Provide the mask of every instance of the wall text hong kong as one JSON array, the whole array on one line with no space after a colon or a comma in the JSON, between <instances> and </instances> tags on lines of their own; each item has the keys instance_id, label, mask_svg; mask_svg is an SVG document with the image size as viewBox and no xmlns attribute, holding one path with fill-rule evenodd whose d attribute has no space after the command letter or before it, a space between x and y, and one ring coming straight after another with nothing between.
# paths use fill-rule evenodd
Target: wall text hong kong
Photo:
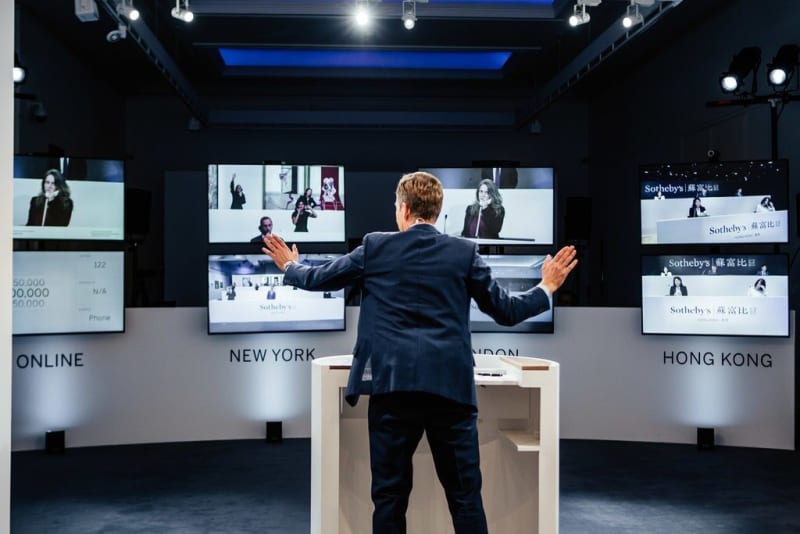
<instances>
[{"instance_id":1,"label":"wall text hong kong","mask_svg":"<svg viewBox=\"0 0 800 534\"><path fill-rule=\"evenodd\" d=\"M267 362L269 361L276 362L310 361L315 359L314 352L315 348L280 348L274 349L260 348L230 349L229 354L229 363L250 363Z\"/></svg>"},{"instance_id":2,"label":"wall text hong kong","mask_svg":"<svg viewBox=\"0 0 800 534\"><path fill-rule=\"evenodd\" d=\"M721 352L717 354L709 351L704 352L682 351L663 351L663 365L692 366L713 366L717 365L723 367L770 368L773 366L772 356L768 353Z\"/></svg>"}]
</instances>

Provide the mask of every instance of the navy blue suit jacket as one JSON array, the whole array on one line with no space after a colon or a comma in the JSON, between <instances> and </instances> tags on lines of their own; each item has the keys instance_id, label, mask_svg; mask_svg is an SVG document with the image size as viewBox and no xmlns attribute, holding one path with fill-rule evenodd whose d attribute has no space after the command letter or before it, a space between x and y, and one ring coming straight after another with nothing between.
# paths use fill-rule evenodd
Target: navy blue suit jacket
<instances>
[{"instance_id":1,"label":"navy blue suit jacket","mask_svg":"<svg viewBox=\"0 0 800 534\"><path fill-rule=\"evenodd\" d=\"M334 290L359 280L363 287L357 339L346 395L346 401L354 406L360 393L376 394L402 391L427 392L465 404L476 405L473 363L469 325L470 299L474 299L480 309L503 325L512 325L549 309L550 302L546 292L537 287L523 295L511 296L492 278L490 269L478 253L475 242L439 233L431 224L417 224L403 232L366 234L362 245L349 254L322 266L289 265L283 282L309 290Z\"/></svg>"}]
</instances>

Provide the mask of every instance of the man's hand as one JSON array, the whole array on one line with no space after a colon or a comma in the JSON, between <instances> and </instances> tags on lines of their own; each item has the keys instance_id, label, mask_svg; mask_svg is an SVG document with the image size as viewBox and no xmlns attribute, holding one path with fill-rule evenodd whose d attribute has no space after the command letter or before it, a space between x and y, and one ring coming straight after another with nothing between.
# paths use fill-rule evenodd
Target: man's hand
<instances>
[{"instance_id":1,"label":"man's hand","mask_svg":"<svg viewBox=\"0 0 800 534\"><path fill-rule=\"evenodd\" d=\"M545 260L542 267L542 276L541 285L545 287L552 294L559 289L568 275L578 263L575 247L570 245L560 249L554 257L548 256Z\"/></svg>"},{"instance_id":2,"label":"man's hand","mask_svg":"<svg viewBox=\"0 0 800 534\"><path fill-rule=\"evenodd\" d=\"M281 271L285 271L284 265L291 261L298 261L299 257L299 252L295 243L290 250L284 240L277 235L272 234L264 237L263 241L265 245L262 249L263 253L272 258L275 264Z\"/></svg>"}]
</instances>

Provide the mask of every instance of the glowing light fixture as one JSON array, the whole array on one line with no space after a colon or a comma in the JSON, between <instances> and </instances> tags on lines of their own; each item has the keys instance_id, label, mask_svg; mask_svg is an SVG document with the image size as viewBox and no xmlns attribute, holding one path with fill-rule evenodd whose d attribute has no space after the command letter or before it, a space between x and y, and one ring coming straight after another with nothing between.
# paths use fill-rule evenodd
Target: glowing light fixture
<instances>
[{"instance_id":1,"label":"glowing light fixture","mask_svg":"<svg viewBox=\"0 0 800 534\"><path fill-rule=\"evenodd\" d=\"M120 0L117 4L116 9L117 13L131 21L137 21L140 17L140 13L133 5L132 0Z\"/></svg>"},{"instance_id":2,"label":"glowing light fixture","mask_svg":"<svg viewBox=\"0 0 800 534\"><path fill-rule=\"evenodd\" d=\"M194 18L194 14L189 7L189 0L176 0L176 5L171 11L172 17L187 23L192 22Z\"/></svg>"},{"instance_id":3,"label":"glowing light fixture","mask_svg":"<svg viewBox=\"0 0 800 534\"><path fill-rule=\"evenodd\" d=\"M768 65L768 79L774 90L785 90L798 68L798 59L800 50L798 45L792 44L782 45L774 58Z\"/></svg>"},{"instance_id":4,"label":"glowing light fixture","mask_svg":"<svg viewBox=\"0 0 800 534\"><path fill-rule=\"evenodd\" d=\"M406 30L412 30L415 26L417 18L416 15L416 4L415 0L403 0L402 7L402 15L401 19Z\"/></svg>"},{"instance_id":5,"label":"glowing light fixture","mask_svg":"<svg viewBox=\"0 0 800 534\"><path fill-rule=\"evenodd\" d=\"M17 53L15 53L13 72L13 79L15 84L20 84L26 79L27 71L25 67L20 64Z\"/></svg>"},{"instance_id":6,"label":"glowing light fixture","mask_svg":"<svg viewBox=\"0 0 800 534\"><path fill-rule=\"evenodd\" d=\"M575 27L579 25L585 24L589 22L591 18L589 14L586 9L586 4L576 4L573 10L573 14L569 17L568 21L570 26Z\"/></svg>"},{"instance_id":7,"label":"glowing light fixture","mask_svg":"<svg viewBox=\"0 0 800 534\"><path fill-rule=\"evenodd\" d=\"M751 93L756 94L757 86L756 72L761 63L761 49L757 47L745 47L734 56L727 71L720 76L720 86L723 92L728 93L739 93L746 77L752 72L752 86Z\"/></svg>"},{"instance_id":8,"label":"glowing light fixture","mask_svg":"<svg viewBox=\"0 0 800 534\"><path fill-rule=\"evenodd\" d=\"M632 0L630 5L627 7L626 14L622 20L622 25L627 29L639 24L643 23L643 17L639 10L639 5L633 0Z\"/></svg>"},{"instance_id":9,"label":"glowing light fixture","mask_svg":"<svg viewBox=\"0 0 800 534\"><path fill-rule=\"evenodd\" d=\"M371 24L372 18L369 6L368 0L355 0L354 19L357 26L365 29Z\"/></svg>"}]
</instances>

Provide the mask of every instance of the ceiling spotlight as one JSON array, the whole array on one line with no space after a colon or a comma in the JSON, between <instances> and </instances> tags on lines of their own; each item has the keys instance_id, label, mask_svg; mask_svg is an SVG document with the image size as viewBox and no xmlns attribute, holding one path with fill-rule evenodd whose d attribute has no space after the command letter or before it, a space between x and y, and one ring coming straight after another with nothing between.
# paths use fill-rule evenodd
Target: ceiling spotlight
<instances>
[{"instance_id":1,"label":"ceiling spotlight","mask_svg":"<svg viewBox=\"0 0 800 534\"><path fill-rule=\"evenodd\" d=\"M589 14L586 10L586 4L576 4L573 10L573 14L569 17L568 21L570 26L575 27L579 25L585 24L589 22L591 18Z\"/></svg>"},{"instance_id":2,"label":"ceiling spotlight","mask_svg":"<svg viewBox=\"0 0 800 534\"><path fill-rule=\"evenodd\" d=\"M116 30L112 30L106 35L106 39L109 43L113 43L121 41L127 37L127 27L124 23L120 22Z\"/></svg>"},{"instance_id":3,"label":"ceiling spotlight","mask_svg":"<svg viewBox=\"0 0 800 534\"><path fill-rule=\"evenodd\" d=\"M728 71L723 73L720 77L720 85L723 92L728 93L738 93L742 86L746 77L752 72L752 86L751 93L755 95L757 88L757 81L756 72L761 62L761 49L757 47L748 47L743 49L734 56L729 66Z\"/></svg>"},{"instance_id":4,"label":"ceiling spotlight","mask_svg":"<svg viewBox=\"0 0 800 534\"><path fill-rule=\"evenodd\" d=\"M632 0L631 4L627 7L626 14L622 20L622 25L627 29L639 24L643 23L643 17L639 11L639 7L635 0Z\"/></svg>"},{"instance_id":5,"label":"ceiling spotlight","mask_svg":"<svg viewBox=\"0 0 800 534\"><path fill-rule=\"evenodd\" d=\"M795 72L798 68L798 58L800 51L799 45L790 44L782 46L772 61L768 65L768 80L775 90L784 90L792 78Z\"/></svg>"},{"instance_id":6,"label":"ceiling spotlight","mask_svg":"<svg viewBox=\"0 0 800 534\"><path fill-rule=\"evenodd\" d=\"M402 7L402 15L401 19L406 30L410 30L414 28L417 19L416 16L416 11L415 0L403 0Z\"/></svg>"},{"instance_id":7,"label":"ceiling spotlight","mask_svg":"<svg viewBox=\"0 0 800 534\"><path fill-rule=\"evenodd\" d=\"M369 26L371 22L372 17L370 12L368 0L356 0L355 4L354 15L354 19L357 26L361 28L365 28Z\"/></svg>"},{"instance_id":8,"label":"ceiling spotlight","mask_svg":"<svg viewBox=\"0 0 800 534\"><path fill-rule=\"evenodd\" d=\"M122 16L126 17L129 21L137 21L140 17L140 13L133 5L132 0L120 0L117 4L116 9L117 13Z\"/></svg>"},{"instance_id":9,"label":"ceiling spotlight","mask_svg":"<svg viewBox=\"0 0 800 534\"><path fill-rule=\"evenodd\" d=\"M189 0L176 0L176 5L171 11L171 15L172 17L187 23L192 22L194 18L194 14L189 7Z\"/></svg>"},{"instance_id":10,"label":"ceiling spotlight","mask_svg":"<svg viewBox=\"0 0 800 534\"><path fill-rule=\"evenodd\" d=\"M20 64L17 53L15 52L14 60L13 75L13 80L15 84L20 84L26 79L27 71L25 67Z\"/></svg>"}]
</instances>

